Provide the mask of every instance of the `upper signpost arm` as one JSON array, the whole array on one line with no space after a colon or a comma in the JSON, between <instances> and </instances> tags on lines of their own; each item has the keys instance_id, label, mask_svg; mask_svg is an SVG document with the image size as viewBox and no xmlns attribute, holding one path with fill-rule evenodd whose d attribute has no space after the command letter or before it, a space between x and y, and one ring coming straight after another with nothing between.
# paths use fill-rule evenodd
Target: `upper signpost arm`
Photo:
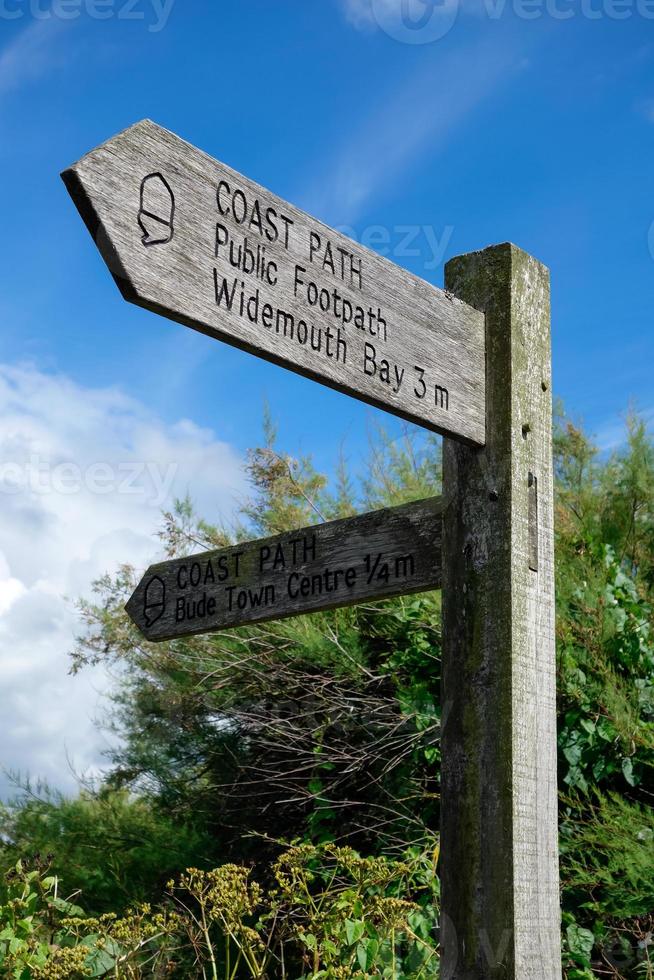
<instances>
[{"instance_id":1,"label":"upper signpost arm","mask_svg":"<svg viewBox=\"0 0 654 980\"><path fill-rule=\"evenodd\" d=\"M151 121L145 119L93 150L62 174L64 182L126 300L432 430L454 436L471 445L484 445L484 319L475 309L324 224Z\"/></svg>"},{"instance_id":2,"label":"upper signpost arm","mask_svg":"<svg viewBox=\"0 0 654 980\"><path fill-rule=\"evenodd\" d=\"M544 265L507 243L453 259L446 267L446 288L486 314L487 372L487 441L484 449L470 449L446 438L444 448L442 830L441 844L443 977L452 980L559 980L561 975L557 841L557 815L550 321L549 275Z\"/></svg>"}]
</instances>

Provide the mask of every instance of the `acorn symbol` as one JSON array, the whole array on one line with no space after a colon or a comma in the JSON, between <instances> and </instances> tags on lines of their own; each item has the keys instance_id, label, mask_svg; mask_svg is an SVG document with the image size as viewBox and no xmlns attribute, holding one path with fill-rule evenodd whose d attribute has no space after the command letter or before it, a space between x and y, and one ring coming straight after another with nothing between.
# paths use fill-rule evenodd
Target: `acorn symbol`
<instances>
[{"instance_id":1,"label":"acorn symbol","mask_svg":"<svg viewBox=\"0 0 654 980\"><path fill-rule=\"evenodd\" d=\"M175 199L171 187L161 173L155 173L145 177L141 185L140 196L140 207L138 217L138 223L143 233L142 242L145 247L167 243L172 240L174 233Z\"/></svg>"},{"instance_id":2,"label":"acorn symbol","mask_svg":"<svg viewBox=\"0 0 654 980\"><path fill-rule=\"evenodd\" d=\"M147 627L149 628L160 619L165 610L166 604L166 589L164 581L158 576L154 576L148 583L145 589L144 598L144 605L143 612Z\"/></svg>"}]
</instances>

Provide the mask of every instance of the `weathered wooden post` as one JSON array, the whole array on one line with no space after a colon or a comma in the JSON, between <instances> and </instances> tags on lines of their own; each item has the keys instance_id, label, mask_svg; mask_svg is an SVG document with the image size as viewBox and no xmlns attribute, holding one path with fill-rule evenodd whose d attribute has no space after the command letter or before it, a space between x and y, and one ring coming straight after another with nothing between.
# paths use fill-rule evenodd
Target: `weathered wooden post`
<instances>
[{"instance_id":1,"label":"weathered wooden post","mask_svg":"<svg viewBox=\"0 0 654 980\"><path fill-rule=\"evenodd\" d=\"M552 451L549 274L545 267L513 245L505 244L453 259L446 267L446 289L486 314L487 440L482 450L446 438L444 449L442 827L441 845L443 980L557 980L561 977L557 825Z\"/></svg>"}]
</instances>

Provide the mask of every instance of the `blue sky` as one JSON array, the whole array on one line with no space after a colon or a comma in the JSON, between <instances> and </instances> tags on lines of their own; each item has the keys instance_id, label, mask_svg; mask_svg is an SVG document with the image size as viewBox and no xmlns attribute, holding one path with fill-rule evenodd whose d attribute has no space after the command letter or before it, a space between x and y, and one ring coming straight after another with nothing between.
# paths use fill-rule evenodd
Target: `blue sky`
<instances>
[{"instance_id":1,"label":"blue sky","mask_svg":"<svg viewBox=\"0 0 654 980\"><path fill-rule=\"evenodd\" d=\"M342 443L356 467L372 421L383 415L347 398L123 302L66 193L58 173L87 151L139 119L148 116L317 217L387 250L390 258L441 286L445 257L510 239L552 268L554 388L573 416L582 418L606 448L618 441L622 416L631 402L654 418L654 331L654 5L651 0L425 0L56 0L0 0L0 268L0 465L39 456L40 464L71 462L83 468L105 459L115 466L146 459L175 467L158 474L161 492L142 474L139 494L35 491L33 484L6 495L0 538L0 669L5 675L11 731L6 765L43 773L67 786L62 745L76 744L78 766L96 767L102 739L88 727L105 681L100 675L74 682L66 677L65 653L79 624L64 597L86 592L93 576L124 558L144 565L157 549L152 535L161 509L174 493L189 489L208 518L228 513L245 491L239 461L260 436L263 401L269 401L284 450L312 452L319 466L331 469ZM411 16L426 15L422 31L399 18L403 1Z\"/></svg>"}]
</instances>

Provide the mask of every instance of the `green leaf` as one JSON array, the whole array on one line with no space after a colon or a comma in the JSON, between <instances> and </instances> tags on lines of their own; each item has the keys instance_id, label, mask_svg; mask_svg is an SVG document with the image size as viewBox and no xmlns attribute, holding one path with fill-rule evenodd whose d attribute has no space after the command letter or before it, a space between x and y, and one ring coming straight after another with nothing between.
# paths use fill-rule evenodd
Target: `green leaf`
<instances>
[{"instance_id":1,"label":"green leaf","mask_svg":"<svg viewBox=\"0 0 654 980\"><path fill-rule=\"evenodd\" d=\"M566 936L570 953L574 956L578 965L584 966L590 968L592 951L595 943L595 938L593 933L589 930L579 926L575 921L567 927Z\"/></svg>"},{"instance_id":2,"label":"green leaf","mask_svg":"<svg viewBox=\"0 0 654 980\"><path fill-rule=\"evenodd\" d=\"M109 971L113 970L116 964L116 959L105 949L96 949L90 952L85 961L85 966L91 971L90 976L95 978L105 976Z\"/></svg>"},{"instance_id":3,"label":"green leaf","mask_svg":"<svg viewBox=\"0 0 654 980\"><path fill-rule=\"evenodd\" d=\"M349 945L355 945L365 933L365 925L363 922L346 919L345 924L346 937Z\"/></svg>"},{"instance_id":4,"label":"green leaf","mask_svg":"<svg viewBox=\"0 0 654 980\"><path fill-rule=\"evenodd\" d=\"M637 785L638 781L637 777L634 773L633 768L633 760L629 757L622 758L622 771L625 779L629 785L633 787Z\"/></svg>"},{"instance_id":5,"label":"green leaf","mask_svg":"<svg viewBox=\"0 0 654 980\"><path fill-rule=\"evenodd\" d=\"M85 961L87 968L91 970L90 977L100 977L106 975L109 971L114 969L117 960L123 952L122 948L112 939L95 934L90 934L83 939L81 944L89 948L90 952ZM104 944L103 948L98 948L97 943L101 938Z\"/></svg>"},{"instance_id":6,"label":"green leaf","mask_svg":"<svg viewBox=\"0 0 654 980\"><path fill-rule=\"evenodd\" d=\"M70 918L85 918L86 914L82 908L76 905L58 897L54 897L49 900L49 904L63 915Z\"/></svg>"},{"instance_id":7,"label":"green leaf","mask_svg":"<svg viewBox=\"0 0 654 980\"><path fill-rule=\"evenodd\" d=\"M366 972L371 968L375 961L379 948L379 943L374 939L365 939L358 944L356 953L358 962L362 970Z\"/></svg>"}]
</instances>

